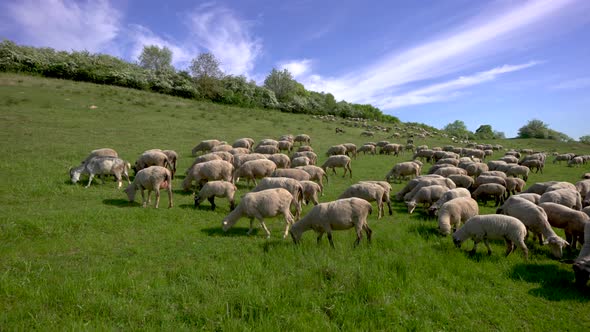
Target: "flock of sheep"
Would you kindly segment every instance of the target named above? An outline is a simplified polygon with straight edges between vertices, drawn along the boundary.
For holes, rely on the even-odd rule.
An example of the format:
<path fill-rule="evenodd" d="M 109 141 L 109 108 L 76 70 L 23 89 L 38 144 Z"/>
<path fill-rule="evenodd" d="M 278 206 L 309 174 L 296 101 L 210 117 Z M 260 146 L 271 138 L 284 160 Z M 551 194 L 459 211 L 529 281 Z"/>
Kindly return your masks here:
<path fill-rule="evenodd" d="M 390 203 L 391 181 L 410 180 L 393 198 L 405 202 L 411 214 L 422 204 L 426 214 L 437 216 L 439 233 L 451 236 L 457 248 L 468 238 L 474 241 L 473 253 L 482 240 L 491 254 L 489 239 L 505 239 L 508 256 L 517 245 L 528 258 L 528 250 L 525 243 L 529 230 L 542 244 L 547 244 L 556 258 L 561 258 L 563 248 L 577 250 L 577 241 L 583 246 L 573 266 L 578 284 L 585 285 L 590 275 L 590 173 L 575 184 L 559 181 L 536 183 L 523 190 L 531 170 L 542 173 L 547 154 L 524 150 L 507 152 L 500 160 L 483 161 L 501 146 L 476 146 L 461 148 L 450 146 L 440 148 L 416 147 L 411 161 L 397 163 L 385 176 L 385 181 L 361 181 L 350 186 L 335 201 L 320 203 L 318 197 L 323 191 L 328 169 L 341 168 L 352 177 L 351 161 L 360 153 L 397 155 L 408 147 L 385 141 L 369 142 L 358 148 L 350 143 L 336 145 L 328 148 L 326 161 L 320 166 L 316 166 L 318 158 L 311 145 L 311 137 L 304 135 L 284 135 L 277 140 L 265 139 L 256 144 L 252 138 L 241 138 L 231 144 L 215 139 L 202 141 L 191 150 L 195 158 L 182 183 L 183 191 L 195 190 L 194 203 L 197 207 L 206 199 L 215 210 L 215 197 L 228 199 L 231 211 L 221 222 L 225 232 L 244 216 L 250 220 L 249 235 L 252 231 L 254 219 L 258 219 L 268 238 L 271 234 L 264 222 L 265 218 L 283 215 L 286 223 L 283 239 L 290 235 L 295 243 L 299 242 L 304 231 L 315 230 L 318 243 L 325 232 L 332 247 L 332 231 L 355 228 L 357 237 L 355 244 L 360 243 L 364 231 L 370 242 L 372 232 L 366 220 L 372 212 L 371 202 L 377 203 L 378 219 L 384 215 L 384 205 L 392 212 Z M 176 172 L 177 153 L 171 150 L 149 150 L 140 155 L 133 166 L 119 158 L 116 151 L 106 148 L 95 150 L 77 167 L 70 170 L 71 182 L 78 182 L 81 174 L 89 174 L 88 187 L 95 176 L 114 175 L 120 188 L 124 176 L 129 184 L 124 191 L 132 202 L 137 191 L 141 191 L 143 207 L 149 204 L 152 190 L 156 194 L 155 208 L 159 205 L 161 188 L 168 191 L 169 207 L 173 207 L 172 180 Z M 571 167 L 586 163 L 590 157 L 557 155 L 553 163 L 566 159 Z M 254 187 L 235 204 L 236 181 L 246 179 L 246 185 Z M 486 205 L 492 199 L 497 207 L 496 214 L 480 215 L 478 201 Z M 310 202 L 315 205 L 305 216 L 301 216 L 302 205 Z M 564 229 L 566 240 L 554 233 L 553 227 Z M 422 171 L 424 163 L 433 163 L 427 172 Z M 131 183 L 128 173 L 131 168 L 136 172 Z"/>

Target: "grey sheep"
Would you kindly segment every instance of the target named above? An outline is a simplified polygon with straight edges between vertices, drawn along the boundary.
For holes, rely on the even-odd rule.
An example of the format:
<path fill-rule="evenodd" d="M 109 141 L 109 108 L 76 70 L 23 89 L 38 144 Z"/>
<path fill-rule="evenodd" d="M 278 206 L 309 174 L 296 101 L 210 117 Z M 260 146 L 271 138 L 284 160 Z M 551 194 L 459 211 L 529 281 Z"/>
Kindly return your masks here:
<path fill-rule="evenodd" d="M 303 188 L 303 196 L 304 202 L 306 205 L 310 202 L 314 205 L 318 205 L 319 203 L 318 197 L 318 193 L 321 192 L 321 188 L 319 184 L 315 182 L 311 181 L 299 181 L 301 184 Z"/>
<path fill-rule="evenodd" d="M 566 239 L 570 244 L 571 249 L 576 249 L 576 243 L 578 239 L 582 240 L 584 232 L 585 225 L 590 222 L 590 218 L 586 213 L 569 208 L 560 204 L 548 202 L 543 202 L 538 205 L 543 208 L 547 214 L 549 223 L 554 227 L 564 229 Z"/>
<path fill-rule="evenodd" d="M 325 172 L 327 168 L 331 168 L 334 174 L 336 174 L 335 168 L 340 167 L 344 169 L 343 177 L 345 177 L 347 170 L 352 179 L 351 158 L 345 155 L 334 155 L 330 157 L 323 163 L 321 167 Z"/>
<path fill-rule="evenodd" d="M 281 153 L 277 153 L 268 156 L 267 159 L 273 161 L 277 167 L 278 168 L 290 168 L 291 166 L 291 160 L 288 155 Z"/>
<path fill-rule="evenodd" d="M 228 198 L 230 205 L 230 210 L 233 210 L 235 207 L 235 194 L 237 190 L 235 185 L 228 181 L 211 181 L 204 184 L 199 193 L 195 195 L 194 200 L 194 206 L 198 207 L 203 200 L 207 199 L 211 204 L 211 210 L 214 211 L 216 207 L 215 201 L 215 197 L 224 198 Z"/>
<path fill-rule="evenodd" d="M 507 194 L 510 195 L 510 194 L 514 195 L 522 192 L 526 184 L 526 182 L 519 178 L 509 177 L 505 179 L 506 185 Z"/>
<path fill-rule="evenodd" d="M 186 191 L 190 189 L 194 180 L 196 183 L 197 187 L 201 187 L 205 182 L 219 180 L 232 181 L 232 175 L 234 168 L 232 164 L 223 160 L 212 160 L 206 162 L 200 163 L 193 166 L 189 171 L 182 183 L 183 190 Z"/>
<path fill-rule="evenodd" d="M 306 172 L 310 175 L 310 180 L 315 181 L 318 183 L 321 189 L 322 194 L 323 194 L 324 187 L 323 182 L 324 177 L 326 181 L 328 184 L 328 177 L 325 171 L 320 167 L 313 165 L 308 165 L 306 166 L 300 166 L 296 167 L 296 169 L 300 169 Z"/>
<path fill-rule="evenodd" d="M 358 153 L 363 152 L 363 154 L 369 153 L 370 154 L 375 155 L 376 153 L 376 149 L 375 145 L 369 144 L 364 144 L 358 149 Z"/>
<path fill-rule="evenodd" d="M 444 193 L 450 190 L 448 187 L 440 185 L 432 185 L 426 186 L 420 188 L 410 199 L 405 201 L 408 208 L 408 213 L 412 213 L 418 204 L 422 203 L 424 206 L 428 207 L 432 204 L 440 199 Z"/>
<path fill-rule="evenodd" d="M 479 198 L 483 200 L 484 206 L 487 202 L 488 198 L 493 198 L 495 201 L 495 206 L 499 206 L 500 204 L 504 202 L 505 197 L 506 193 L 506 188 L 500 184 L 494 183 L 486 183 L 481 185 L 473 192 L 472 191 L 471 197 L 476 200 Z"/>
<path fill-rule="evenodd" d="M 541 174 L 543 174 L 544 162 L 540 161 L 542 160 L 533 159 L 531 160 L 526 160 L 522 162 L 521 163 L 522 166 L 524 166 L 528 167 L 532 172 L 533 168 L 535 171 L 535 173 L 541 172 Z"/>
<path fill-rule="evenodd" d="M 198 144 L 192 149 L 191 154 L 192 156 L 196 156 L 197 152 L 210 152 L 212 148 L 218 145 L 226 143 L 216 139 L 212 139 L 210 140 L 206 140 L 202 141 Z"/>
<path fill-rule="evenodd" d="M 488 255 L 491 255 L 492 251 L 488 240 L 501 239 L 505 240 L 507 246 L 506 257 L 514 250 L 515 243 L 523 252 L 524 258 L 528 260 L 528 249 L 523 241 L 527 232 L 523 223 L 516 218 L 510 216 L 495 214 L 490 215 L 480 215 L 474 216 L 467 220 L 463 226 L 453 234 L 453 240 L 456 247 L 460 248 L 462 243 L 466 240 L 470 238 L 474 241 L 474 246 L 470 253 L 475 254 L 479 242 L 483 241 L 488 250 Z"/>
<path fill-rule="evenodd" d="M 357 183 L 350 186 L 337 198 L 340 199 L 353 197 L 363 198 L 369 202 L 375 201 L 378 206 L 378 219 L 381 219 L 383 216 L 383 202 L 386 201 L 385 190 L 382 186 L 374 183 L 366 183 Z"/>
<path fill-rule="evenodd" d="M 368 215 L 372 213 L 372 207 L 370 203 L 363 199 L 353 197 L 325 203 L 321 203 L 313 207 L 311 211 L 300 220 L 292 226 L 290 233 L 295 244 L 299 243 L 304 232 L 312 229 L 318 234 L 317 241 L 319 243 L 325 232 L 332 248 L 334 248 L 334 244 L 332 238 L 332 231 L 337 230 L 346 230 L 354 227 L 357 235 L 355 245 L 359 244 L 362 238 L 362 231 L 365 231 L 369 242 L 371 241 L 372 231 L 368 225 L 367 220 Z"/>
<path fill-rule="evenodd" d="M 466 197 L 458 197 L 445 202 L 440 207 L 438 214 L 438 228 L 440 233 L 445 236 L 450 234 L 456 230 L 460 225 L 473 216 L 478 215 L 479 209 L 477 202 L 468 196 Z"/>
<path fill-rule="evenodd" d="M 172 178 L 170 170 L 161 166 L 150 166 L 139 171 L 136 175 L 132 183 L 128 185 L 124 191 L 127 195 L 130 202 L 135 201 L 135 195 L 137 190 L 140 190 L 142 198 L 142 204 L 145 209 L 150 202 L 151 192 L 154 191 L 156 196 L 155 208 L 158 208 L 160 199 L 160 189 L 166 189 L 168 193 L 169 203 L 168 208 L 173 207 L 172 186 Z M 145 198 L 144 193 L 146 189 L 148 190 L 147 199 Z"/>
<path fill-rule="evenodd" d="M 310 180 L 311 178 L 310 174 L 305 171 L 306 170 L 298 169 L 294 169 L 290 168 L 292 169 L 277 169 L 269 176 L 274 177 L 286 177 L 294 179 L 300 181 Z"/>
<path fill-rule="evenodd" d="M 557 203 L 570 208 L 580 211 L 582 208 L 582 199 L 580 193 L 575 190 L 569 189 L 560 189 L 556 190 L 550 191 L 542 194 L 539 202 L 541 203 L 550 202 Z"/>
<path fill-rule="evenodd" d="M 291 161 L 291 165 L 293 168 L 302 166 L 306 166 L 310 165 L 311 161 L 308 157 L 303 156 L 295 158 Z"/>
<path fill-rule="evenodd" d="M 234 173 L 232 179 L 232 183 L 236 183 L 242 177 L 246 178 L 248 186 L 251 180 L 254 184 L 255 187 L 257 184 L 256 179 L 259 179 L 270 176 L 277 168 L 275 163 L 270 160 L 266 159 L 257 159 L 255 160 L 251 160 L 244 163 L 238 168 L 234 170 Z"/>
<path fill-rule="evenodd" d="M 263 145 L 256 147 L 254 150 L 255 153 L 267 154 L 270 155 L 280 153 L 278 146 L 268 145 Z"/>
<path fill-rule="evenodd" d="M 541 195 L 533 193 L 520 193 L 515 195 L 517 197 L 523 198 L 532 202 L 537 205 L 539 204 L 539 202 Z"/>
<path fill-rule="evenodd" d="M 474 179 L 472 177 L 465 175 L 450 175 L 448 178 L 452 180 L 456 185 L 456 187 L 460 187 L 463 188 L 468 189 L 472 187 L 474 183 Z"/>
<path fill-rule="evenodd" d="M 461 197 L 467 197 L 471 198 L 471 192 L 465 188 L 460 187 L 452 189 L 447 191 L 435 202 L 430 206 L 429 211 L 430 214 L 437 214 L 438 209 L 445 203 L 453 199 Z"/>
<path fill-rule="evenodd" d="M 122 184 L 122 175 L 126 178 L 128 183 L 130 183 L 128 172 L 130 165 L 129 163 L 117 157 L 101 156 L 103 157 L 95 157 L 87 160 L 77 167 L 70 169 L 70 177 L 73 184 L 78 182 L 81 174 L 89 174 L 88 184 L 84 187 L 88 188 L 92 182 L 95 175 L 100 176 L 104 184 L 103 175 L 114 175 L 118 184 L 117 188 L 121 188 Z"/>

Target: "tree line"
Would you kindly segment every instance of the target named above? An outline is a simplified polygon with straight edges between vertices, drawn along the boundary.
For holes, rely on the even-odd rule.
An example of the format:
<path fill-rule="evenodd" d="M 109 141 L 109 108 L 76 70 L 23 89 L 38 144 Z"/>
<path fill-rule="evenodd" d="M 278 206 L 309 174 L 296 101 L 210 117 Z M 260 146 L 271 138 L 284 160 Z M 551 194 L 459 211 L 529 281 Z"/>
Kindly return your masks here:
<path fill-rule="evenodd" d="M 506 138 L 504 132 L 494 131 L 491 125 L 487 124 L 479 126 L 477 130 L 474 132 L 469 131 L 463 121 L 459 120 L 455 120 L 455 121 L 446 125 L 442 130 L 449 135 L 460 139 L 477 140 L 502 139 Z M 548 125 L 542 121 L 537 119 L 532 119 L 518 130 L 517 138 L 551 139 L 563 142 L 571 142 L 575 140 L 563 133 L 550 129 Z M 590 135 L 580 137 L 580 142 L 590 144 Z"/>
<path fill-rule="evenodd" d="M 222 72 L 219 62 L 212 53 L 201 53 L 192 60 L 188 70 L 176 70 L 172 65 L 172 53 L 168 48 L 151 45 L 144 46 L 143 50 L 136 63 L 127 62 L 111 55 L 91 53 L 87 51 L 57 51 L 51 48 L 40 48 L 18 45 L 10 40 L 5 40 L 0 43 L 0 71 L 35 74 L 48 77 L 112 85 L 167 94 L 187 98 L 239 106 L 275 109 L 285 112 L 320 115 L 332 115 L 344 118 L 353 117 L 392 123 L 400 123 L 398 118 L 381 112 L 378 108 L 368 104 L 357 104 L 344 101 L 337 101 L 331 93 L 308 91 L 302 84 L 296 81 L 288 70 L 272 69 L 261 86 L 243 76 L 228 75 Z"/>

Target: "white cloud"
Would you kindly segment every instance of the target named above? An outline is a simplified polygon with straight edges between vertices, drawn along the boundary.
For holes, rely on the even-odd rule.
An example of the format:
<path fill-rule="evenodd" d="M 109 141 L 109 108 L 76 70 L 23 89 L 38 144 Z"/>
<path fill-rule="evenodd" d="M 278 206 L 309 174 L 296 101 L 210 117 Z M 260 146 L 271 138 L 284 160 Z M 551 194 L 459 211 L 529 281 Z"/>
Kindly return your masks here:
<path fill-rule="evenodd" d="M 189 26 L 193 35 L 198 45 L 208 50 L 212 53 L 220 60 L 222 69 L 225 73 L 250 76 L 257 58 L 260 54 L 262 49 L 262 42 L 257 38 L 250 35 L 250 27 L 252 23 L 244 20 L 240 20 L 232 11 L 223 7 L 218 7 L 213 4 L 204 4 L 195 10 L 189 17 Z"/>
<path fill-rule="evenodd" d="M 311 68 L 312 61 L 309 59 L 304 59 L 300 60 L 290 60 L 279 63 L 279 69 L 286 69 L 292 74 L 294 78 L 300 77 L 308 72 Z"/>
<path fill-rule="evenodd" d="M 122 15 L 105 0 L 78 2 L 62 0 L 22 0 L 5 4 L 1 7 L 5 12 L 6 19 L 13 21 L 13 32 L 22 36 L 22 43 L 37 46 L 51 47 L 60 50 L 87 50 L 91 52 L 97 52 L 105 48 L 116 38 L 120 31 L 120 22 Z"/>
<path fill-rule="evenodd" d="M 571 90 L 585 88 L 590 87 L 590 77 L 582 77 L 584 78 L 579 78 L 562 82 L 559 83 L 553 86 L 552 85 L 552 89 L 559 90 Z"/>

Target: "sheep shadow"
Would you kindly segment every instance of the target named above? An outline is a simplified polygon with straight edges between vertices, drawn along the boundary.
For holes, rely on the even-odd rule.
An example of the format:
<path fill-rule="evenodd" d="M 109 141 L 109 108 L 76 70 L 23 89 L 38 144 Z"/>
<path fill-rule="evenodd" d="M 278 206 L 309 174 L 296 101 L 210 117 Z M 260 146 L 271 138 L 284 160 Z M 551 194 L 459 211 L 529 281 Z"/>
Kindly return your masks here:
<path fill-rule="evenodd" d="M 415 233 L 416 234 L 425 239 L 429 239 L 433 237 L 440 238 L 441 236 L 436 225 L 429 225 L 422 223 L 418 223 L 420 224 L 413 225 L 409 227 L 409 232 Z"/>
<path fill-rule="evenodd" d="M 195 192 L 192 190 L 188 190 L 186 191 L 182 189 L 173 189 L 172 191 L 174 195 L 185 196 L 193 196 Z M 161 191 L 162 193 L 162 190 Z"/>
<path fill-rule="evenodd" d="M 128 200 L 124 199 L 106 199 L 102 200 L 103 204 L 117 207 L 121 208 L 136 207 L 141 206 L 141 204 L 137 202 L 129 202 Z"/>
<path fill-rule="evenodd" d="M 268 252 L 274 248 L 278 248 L 283 247 L 290 246 L 294 245 L 291 239 L 287 238 L 288 239 L 270 239 L 262 243 L 261 246 L 262 250 L 266 253 Z"/>
<path fill-rule="evenodd" d="M 250 228 L 244 227 L 232 227 L 225 233 L 221 227 L 213 227 L 211 228 L 204 228 L 200 230 L 200 231 L 208 236 L 212 236 L 213 237 L 217 236 L 226 237 L 249 237 L 258 235 L 258 230 L 255 228 L 249 236 L 247 233 Z"/>
<path fill-rule="evenodd" d="M 556 301 L 573 300 L 581 302 L 586 302 L 590 301 L 590 292 L 587 288 L 581 289 L 576 286 L 574 282 L 574 274 L 571 269 L 571 265 L 564 264 L 561 266 L 553 264 L 528 264 L 522 263 L 514 266 L 512 270 L 509 274 L 510 278 L 516 280 L 539 284 L 539 287 L 528 291 L 531 295 L 543 298 L 550 301 Z M 570 267 L 569 271 L 563 268 L 563 265 Z"/>

